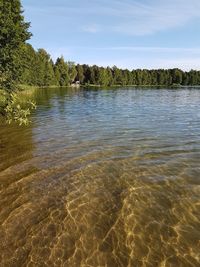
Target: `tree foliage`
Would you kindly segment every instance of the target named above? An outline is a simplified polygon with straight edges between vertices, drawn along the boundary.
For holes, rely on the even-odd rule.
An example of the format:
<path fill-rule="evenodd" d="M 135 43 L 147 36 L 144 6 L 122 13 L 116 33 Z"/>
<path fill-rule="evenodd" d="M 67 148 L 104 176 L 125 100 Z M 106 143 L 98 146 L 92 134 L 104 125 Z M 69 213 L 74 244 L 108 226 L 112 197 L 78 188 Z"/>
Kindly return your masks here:
<path fill-rule="evenodd" d="M 30 23 L 25 22 L 20 0 L 0 0 L 0 90 L 1 88 L 0 114 L 6 116 L 9 122 L 13 119 L 20 123 L 25 123 L 30 110 L 34 105 L 30 103 L 30 109 L 23 109 L 18 102 L 15 93 L 18 83 L 43 87 L 46 86 L 67 86 L 76 82 L 87 85 L 87 84 L 104 86 L 121 85 L 121 86 L 132 85 L 144 86 L 151 85 L 164 85 L 168 86 L 175 85 L 192 85 L 190 86 L 200 85 L 200 71 L 193 70 L 186 72 L 179 69 L 160 69 L 156 70 L 138 69 L 135 70 L 121 69 L 115 66 L 111 67 L 103 67 L 76 64 L 70 61 L 65 61 L 64 57 L 59 57 L 54 63 L 50 55 L 43 49 L 35 50 L 30 44 L 25 43 L 31 36 L 29 29 Z"/>
<path fill-rule="evenodd" d="M 24 19 L 21 5 L 20 0 L 12 0 L 14 1 L 6 0 L 0 0 L 0 75 L 4 77 L 0 79 L 0 87 L 6 90 L 11 91 L 16 88 L 16 83 L 20 76 L 22 69 L 20 54 L 20 51 L 25 42 L 32 36 L 28 31 L 30 24 L 25 22 Z"/>
<path fill-rule="evenodd" d="M 34 103 L 27 100 L 26 107 L 22 107 L 20 99 L 18 98 L 17 89 L 17 84 L 19 83 L 22 72 L 24 70 L 22 62 L 23 49 L 29 49 L 29 53 L 26 53 L 31 61 L 34 57 L 35 51 L 31 46 L 25 46 L 26 41 L 31 37 L 31 33 L 28 31 L 30 24 L 24 21 L 23 13 L 21 4 L 20 0 L 0 0 L 0 90 L 0 114 L 5 118 L 8 123 L 15 121 L 21 124 L 28 124 L 28 115 L 30 115 L 30 110 L 35 107 Z M 27 77 L 27 80 L 29 80 L 31 75 L 30 71 L 26 73 Z M 29 66 L 31 71 L 32 68 L 29 61 Z"/>
<path fill-rule="evenodd" d="M 23 52 L 21 61 L 23 66 L 23 73 L 20 80 L 21 83 L 30 85 L 43 86 L 55 85 L 60 86 L 67 86 L 78 81 L 81 85 L 87 84 L 105 86 L 120 85 L 125 86 L 129 85 L 144 86 L 152 85 L 156 86 L 189 85 L 193 86 L 200 85 L 200 71 L 192 70 L 188 72 L 185 72 L 179 69 L 162 69 L 152 70 L 142 69 L 130 70 L 117 68 L 116 66 L 110 67 L 99 67 L 96 65 L 90 66 L 85 64 L 81 65 L 70 61 L 65 61 L 63 57 L 59 57 L 54 63 L 50 56 L 43 48 L 36 51 L 32 48 L 30 44 L 26 44 Z"/>
<path fill-rule="evenodd" d="M 65 61 L 63 57 L 59 57 L 54 64 L 52 59 L 44 49 L 40 49 L 36 51 L 27 43 L 22 58 L 24 71 L 21 77 L 21 83 L 39 86 L 47 86 L 51 85 L 66 86 L 78 81 L 81 84 L 87 84 L 105 86 L 120 85 L 125 86 L 129 85 L 144 86 L 152 85 L 156 86 L 189 85 L 193 86 L 200 85 L 200 71 L 192 70 L 188 72 L 185 72 L 179 69 L 162 69 L 152 70 L 142 69 L 130 70 L 117 68 L 116 66 L 110 67 L 99 67 L 96 65 L 90 66 L 85 64 L 81 65 L 69 61 Z"/>
<path fill-rule="evenodd" d="M 179 69 L 171 69 L 167 70 L 163 69 L 153 70 L 142 69 L 130 70 L 117 68 L 116 66 L 103 68 L 103 67 L 76 64 L 69 61 L 67 63 L 63 57 L 59 57 L 54 63 L 49 54 L 43 49 L 35 50 L 31 45 L 26 43 L 26 42 L 31 36 L 30 32 L 28 31 L 30 24 L 24 21 L 24 19 L 20 0 L 0 0 L 0 87 L 10 92 L 11 91 L 16 88 L 16 84 L 19 83 L 38 86 L 67 86 L 75 82 L 80 82 L 80 84 L 86 84 L 106 86 L 116 85 L 120 85 L 124 86 L 129 85 L 200 85 L 200 72 L 192 70 L 189 72 L 184 72 Z"/>

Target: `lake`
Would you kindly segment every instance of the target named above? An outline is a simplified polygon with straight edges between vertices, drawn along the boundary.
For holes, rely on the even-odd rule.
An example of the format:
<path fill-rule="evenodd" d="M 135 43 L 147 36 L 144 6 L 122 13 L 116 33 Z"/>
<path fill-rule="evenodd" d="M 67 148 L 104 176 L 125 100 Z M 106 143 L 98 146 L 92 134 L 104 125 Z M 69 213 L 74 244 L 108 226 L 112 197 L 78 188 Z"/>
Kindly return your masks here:
<path fill-rule="evenodd" d="M 32 122 L 27 128 L 0 124 L 0 266 L 7 267 L 38 266 L 49 266 L 89 267 L 93 266 L 124 267 L 161 267 L 200 266 L 200 90 L 195 88 L 177 89 L 166 89 L 124 88 L 99 90 L 53 88 L 51 89 L 37 89 L 34 97 L 38 107 L 32 115 Z"/>

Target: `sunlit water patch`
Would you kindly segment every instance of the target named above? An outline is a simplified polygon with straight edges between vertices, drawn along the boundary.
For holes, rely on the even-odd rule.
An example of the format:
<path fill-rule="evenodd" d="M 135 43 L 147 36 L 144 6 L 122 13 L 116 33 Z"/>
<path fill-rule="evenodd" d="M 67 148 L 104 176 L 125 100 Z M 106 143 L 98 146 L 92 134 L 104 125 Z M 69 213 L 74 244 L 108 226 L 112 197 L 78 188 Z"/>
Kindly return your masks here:
<path fill-rule="evenodd" d="M 60 89 L 39 89 L 35 96 L 38 107 L 32 117 L 32 124 L 28 127 L 0 126 L 0 266 L 42 266 L 97 267 L 95 266 L 121 267 L 180 267 L 200 266 L 200 117 L 200 90 L 196 89 L 160 90 L 148 89 L 80 90 Z"/>

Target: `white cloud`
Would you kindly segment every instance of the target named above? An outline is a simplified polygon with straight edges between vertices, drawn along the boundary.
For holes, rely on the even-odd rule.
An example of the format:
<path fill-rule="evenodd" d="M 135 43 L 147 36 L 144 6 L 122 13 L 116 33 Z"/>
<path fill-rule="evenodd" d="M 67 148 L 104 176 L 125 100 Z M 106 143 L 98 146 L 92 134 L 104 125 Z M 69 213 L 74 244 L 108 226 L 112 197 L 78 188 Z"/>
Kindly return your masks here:
<path fill-rule="evenodd" d="M 87 10 L 83 9 L 82 11 L 86 13 L 98 15 L 95 20 L 96 24 L 103 28 L 105 32 L 115 32 L 128 34 L 135 35 L 146 35 L 155 33 L 161 31 L 178 27 L 184 26 L 186 23 L 195 18 L 200 17 L 200 0 L 170 0 L 166 1 L 152 0 L 146 1 L 146 4 L 142 4 L 137 1 L 125 0 L 123 1 L 113 0 L 105 2 L 106 1 L 100 1 L 96 0 L 98 1 L 93 1 L 93 5 Z M 109 16 L 110 20 L 110 24 L 104 22 L 104 18 L 108 17 Z M 102 17 L 98 20 L 98 16 Z M 81 9 L 78 10 L 81 12 Z"/>
<path fill-rule="evenodd" d="M 187 38 L 187 34 L 186 30 L 190 30 L 196 19 L 197 28 L 200 18 L 200 0 L 92 0 L 44 0 L 39 4 L 33 0 L 28 1 L 29 4 L 24 0 L 25 9 L 27 12 L 28 20 L 32 21 L 33 31 L 34 35 L 33 42 L 41 47 L 45 47 L 52 55 L 54 59 L 62 54 L 68 59 L 83 63 L 105 65 L 116 65 L 120 67 L 132 69 L 135 68 L 167 68 L 178 67 L 182 69 L 200 69 L 200 47 L 194 47 L 199 44 L 194 42 L 195 36 L 191 30 L 191 39 Z M 148 38 L 135 38 L 135 36 L 144 36 L 159 33 L 159 32 L 170 33 L 165 35 L 167 42 L 165 42 L 166 47 L 161 47 L 165 41 L 161 39 L 162 35 L 158 35 Z M 173 29 L 181 28 L 181 31 L 175 31 L 184 36 L 171 34 Z M 187 47 L 173 47 L 181 44 Z M 135 43 L 139 46 L 130 46 Z M 53 47 L 48 49 L 48 45 Z M 188 47 L 186 46 L 193 46 L 194 48 Z M 152 44 L 156 46 L 149 46 Z M 167 39 L 168 36 L 172 37 Z"/>
<path fill-rule="evenodd" d="M 73 26 L 74 29 L 91 33 L 103 32 L 104 33 L 120 33 L 132 35 L 147 35 L 183 26 L 195 18 L 200 18 L 200 0 L 147 0 L 143 1 L 139 0 L 86 0 L 61 0 L 55 3 L 51 2 L 48 6 L 41 4 L 39 7 L 34 5 L 27 5 L 26 8 L 32 10 L 35 14 L 39 15 L 55 17 L 55 20 L 62 20 L 62 24 L 65 20 L 67 24 Z"/>

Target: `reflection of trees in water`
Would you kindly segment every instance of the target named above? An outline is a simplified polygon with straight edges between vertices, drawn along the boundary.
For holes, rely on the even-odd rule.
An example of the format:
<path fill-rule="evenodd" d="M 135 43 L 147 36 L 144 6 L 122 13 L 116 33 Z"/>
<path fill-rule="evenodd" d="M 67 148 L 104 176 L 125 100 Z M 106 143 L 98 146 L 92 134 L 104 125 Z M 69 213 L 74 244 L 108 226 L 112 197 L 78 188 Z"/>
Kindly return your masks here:
<path fill-rule="evenodd" d="M 28 127 L 0 126 L 0 226 L 0 262 L 5 266 L 32 266 L 190 266 L 199 266 L 199 192 L 199 160 L 198 117 L 193 115 L 195 99 L 189 97 L 183 109 L 176 109 L 182 103 L 175 96 L 168 93 L 164 99 L 165 91 L 129 90 L 112 90 L 91 91 L 64 88 L 36 89 L 35 101 L 39 107 L 32 116 L 33 124 Z M 194 136 L 188 134 L 192 130 L 183 123 L 193 121 Z M 180 122 L 183 128 L 177 128 Z"/>
<path fill-rule="evenodd" d="M 32 124 L 31 122 L 29 126 L 18 127 L 20 126 L 14 124 L 10 125 L 5 124 L 0 120 L 0 171 L 10 166 L 21 162 L 32 157 L 32 153 L 34 146 L 33 138 L 34 116 L 39 116 L 42 121 L 42 115 L 41 108 L 43 112 L 44 111 L 49 111 L 54 106 L 60 113 L 65 111 L 65 105 L 66 105 L 65 101 L 67 95 L 70 99 L 73 95 L 77 94 L 77 89 L 65 88 L 42 88 L 35 91 L 32 98 L 36 102 L 38 109 L 33 112 Z M 58 101 L 60 103 L 54 103 Z"/>
<path fill-rule="evenodd" d="M 35 91 L 34 97 L 34 101 L 36 102 L 38 109 L 33 113 L 38 114 L 41 116 L 41 111 L 46 112 L 52 109 L 53 108 L 52 112 L 55 112 L 55 115 L 60 115 L 65 114 L 70 111 L 69 110 L 69 103 L 73 103 L 74 104 L 72 108 L 74 108 L 76 104 L 78 105 L 82 104 L 80 102 L 76 101 L 76 98 L 83 101 L 86 100 L 98 101 L 100 97 L 105 97 L 106 95 L 110 96 L 111 95 L 107 92 L 111 90 L 112 90 L 112 98 L 115 98 L 117 95 L 117 90 L 113 89 L 108 89 L 100 91 L 99 92 L 99 88 L 89 88 L 91 89 L 83 88 L 85 89 L 79 88 L 55 87 L 57 88 L 41 88 Z"/>
<path fill-rule="evenodd" d="M 51 101 L 51 99 L 57 97 L 61 97 L 61 98 L 66 96 L 67 95 L 71 96 L 78 93 L 76 92 L 80 90 L 75 88 L 60 87 L 56 87 L 54 88 L 39 88 L 35 93 L 35 100 L 36 100 L 38 105 L 46 104 L 44 105 L 46 106 L 50 105 Z"/>
<path fill-rule="evenodd" d="M 38 110 L 35 111 L 35 114 L 40 113 L 41 116 L 41 111 L 40 107 L 42 107 L 42 111 L 48 111 L 53 108 L 51 107 L 56 107 L 56 111 L 61 114 L 65 111 L 66 101 L 67 103 L 66 98 L 71 98 L 78 93 L 80 89 L 74 88 L 61 87 L 57 87 L 53 88 L 41 88 L 37 90 L 36 91 L 34 95 L 34 99 L 37 104 Z"/>

